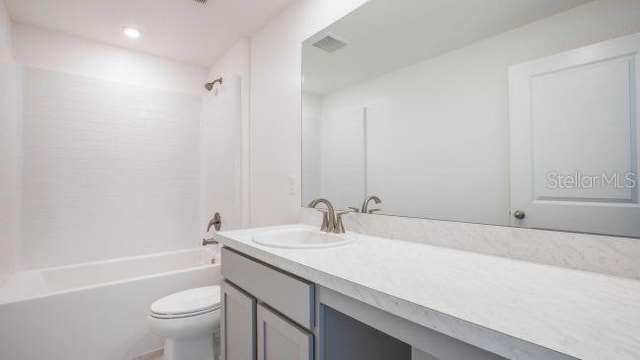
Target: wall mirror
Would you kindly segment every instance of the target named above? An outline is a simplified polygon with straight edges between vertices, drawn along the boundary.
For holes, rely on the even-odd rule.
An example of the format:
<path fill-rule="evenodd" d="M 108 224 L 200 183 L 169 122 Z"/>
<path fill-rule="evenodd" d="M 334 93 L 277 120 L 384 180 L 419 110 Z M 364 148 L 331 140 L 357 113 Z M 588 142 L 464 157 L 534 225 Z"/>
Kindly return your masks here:
<path fill-rule="evenodd" d="M 302 206 L 318 196 L 330 199 L 337 208 L 369 213 L 487 224 L 640 237 L 640 209 L 637 183 L 639 122 L 640 24 L 626 8 L 634 1 L 535 0 L 476 0 L 454 1 L 428 0 L 372 0 L 302 43 Z"/>

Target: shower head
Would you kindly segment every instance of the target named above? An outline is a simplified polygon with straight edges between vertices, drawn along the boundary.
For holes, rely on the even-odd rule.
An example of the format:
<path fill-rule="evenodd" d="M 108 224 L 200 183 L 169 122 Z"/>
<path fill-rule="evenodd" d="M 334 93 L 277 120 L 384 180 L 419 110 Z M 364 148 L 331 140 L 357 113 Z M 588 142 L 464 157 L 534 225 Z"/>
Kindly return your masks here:
<path fill-rule="evenodd" d="M 211 91 L 215 85 L 216 84 L 220 84 L 221 86 L 223 82 L 223 78 L 221 77 L 217 79 L 216 79 L 212 82 L 206 83 L 204 86 L 206 90 Z"/>

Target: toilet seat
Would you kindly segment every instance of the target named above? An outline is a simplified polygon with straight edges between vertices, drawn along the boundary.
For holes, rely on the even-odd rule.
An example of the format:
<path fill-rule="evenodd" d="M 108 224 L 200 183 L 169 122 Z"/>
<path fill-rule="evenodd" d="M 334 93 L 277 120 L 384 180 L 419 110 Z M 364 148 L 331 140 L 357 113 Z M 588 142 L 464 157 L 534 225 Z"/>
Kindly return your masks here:
<path fill-rule="evenodd" d="M 150 316 L 157 319 L 174 319 L 190 317 L 202 315 L 216 310 L 221 307 L 220 300 L 220 290 L 219 286 L 208 286 L 183 291 L 167 296 L 158 300 L 151 305 L 151 309 Z"/>
<path fill-rule="evenodd" d="M 157 319 L 179 319 L 191 317 L 198 316 L 212 312 L 216 310 L 220 309 L 220 307 L 214 307 L 216 308 L 207 309 L 202 311 L 190 313 L 178 314 L 159 314 L 152 312 L 150 313 L 150 317 Z"/>

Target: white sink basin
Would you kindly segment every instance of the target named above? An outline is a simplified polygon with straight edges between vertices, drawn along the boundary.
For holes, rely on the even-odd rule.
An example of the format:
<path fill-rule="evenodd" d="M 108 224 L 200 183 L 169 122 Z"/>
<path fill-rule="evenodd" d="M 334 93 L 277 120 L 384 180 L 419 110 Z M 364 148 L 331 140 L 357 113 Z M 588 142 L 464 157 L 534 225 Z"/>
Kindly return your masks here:
<path fill-rule="evenodd" d="M 356 240 L 349 234 L 336 234 L 323 232 L 319 230 L 304 228 L 293 228 L 291 229 L 274 230 L 255 235 L 252 239 L 255 243 L 266 246 L 285 248 L 298 248 L 302 249 L 309 248 L 323 248 L 339 246 L 347 244 Z"/>

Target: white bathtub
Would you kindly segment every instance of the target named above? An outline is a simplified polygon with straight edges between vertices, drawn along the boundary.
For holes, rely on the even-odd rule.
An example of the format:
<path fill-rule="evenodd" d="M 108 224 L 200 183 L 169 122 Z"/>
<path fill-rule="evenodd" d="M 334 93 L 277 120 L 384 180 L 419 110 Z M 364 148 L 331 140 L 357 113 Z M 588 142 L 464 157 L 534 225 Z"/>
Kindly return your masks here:
<path fill-rule="evenodd" d="M 125 360 L 158 349 L 162 346 L 162 339 L 149 332 L 146 320 L 150 304 L 159 298 L 180 290 L 219 283 L 220 279 L 219 257 L 214 247 L 195 249 L 28 271 L 13 274 L 0 288 L 0 360 L 42 360 L 46 359 L 83 360 Z M 216 265 L 211 264 L 212 257 L 216 259 Z"/>

